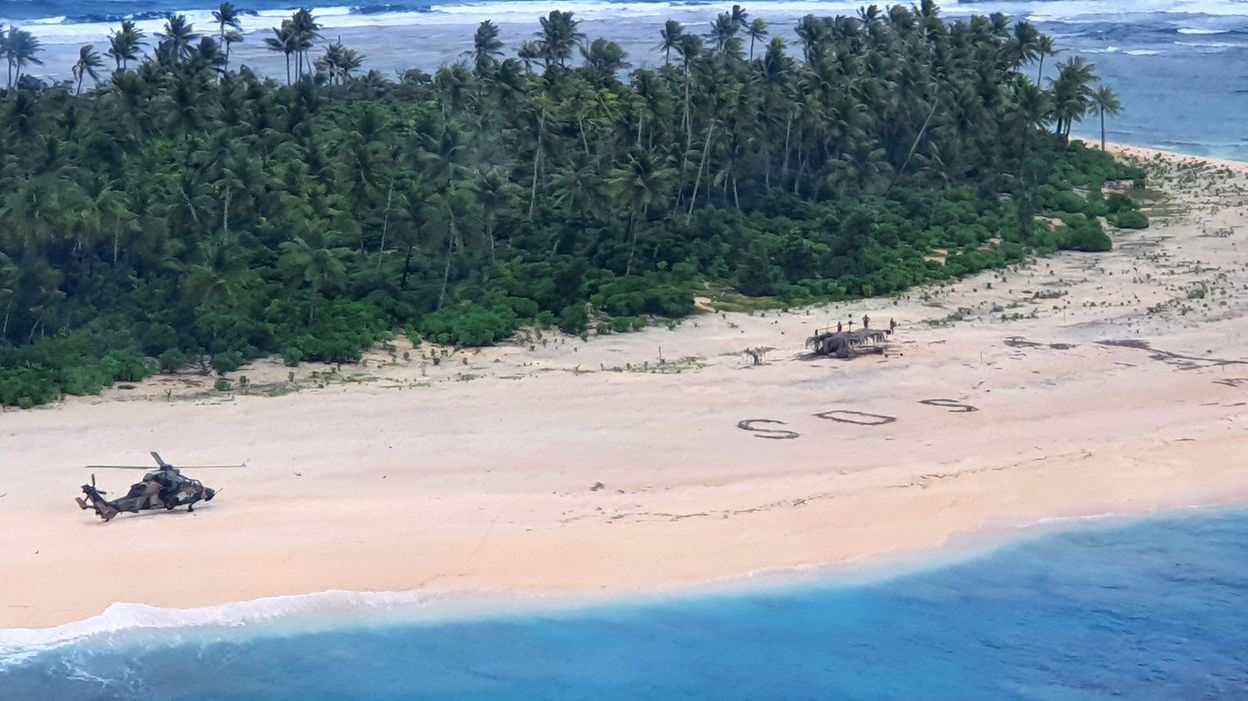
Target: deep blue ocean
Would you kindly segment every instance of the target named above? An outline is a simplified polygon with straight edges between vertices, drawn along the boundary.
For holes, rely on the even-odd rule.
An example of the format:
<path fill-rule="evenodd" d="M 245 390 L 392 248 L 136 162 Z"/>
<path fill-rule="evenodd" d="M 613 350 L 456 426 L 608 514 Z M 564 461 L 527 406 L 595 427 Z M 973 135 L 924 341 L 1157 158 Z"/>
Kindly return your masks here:
<path fill-rule="evenodd" d="M 1125 110 L 1106 125 L 1110 140 L 1203 155 L 1248 160 L 1248 0 L 947 0 L 939 5 L 950 19 L 997 11 L 1032 21 L 1055 38 L 1063 59 L 1079 53 L 1095 63 L 1101 77 L 1120 93 Z M 320 20 L 326 40 L 339 39 L 365 54 L 365 67 L 389 74 L 414 67 L 428 69 L 461 60 L 477 23 L 488 18 L 498 23 L 510 51 L 536 31 L 538 18 L 556 6 L 575 12 L 588 36 L 605 36 L 624 45 L 634 65 L 654 64 L 661 59 L 654 49 L 662 23 L 672 17 L 697 31 L 733 0 L 476 0 L 311 0 L 307 3 Z M 136 18 L 149 35 L 160 30 L 164 14 L 184 12 L 199 31 L 214 31 L 211 10 L 218 0 L 0 0 L 0 26 L 11 22 L 34 32 L 45 44 L 44 66 L 32 72 L 54 79 L 67 79 L 81 43 L 101 45 L 121 17 Z M 274 76 L 284 72 L 283 58 L 264 49 L 261 37 L 299 4 L 291 0 L 234 0 L 243 11 L 244 42 L 233 51 L 238 60 Z M 792 27 L 803 14 L 851 14 L 867 0 L 744 0 L 752 15 L 768 20 L 775 35 L 793 38 Z M 1099 125 L 1089 121 L 1075 127 L 1077 135 L 1099 138 Z"/>
<path fill-rule="evenodd" d="M 990 553 L 864 583 L 844 582 L 836 573 L 801 584 L 725 593 L 690 594 L 534 613 L 495 613 L 453 621 L 385 624 L 376 616 L 356 621 L 349 617 L 303 632 L 298 618 L 244 627 L 119 632 L 87 638 L 0 665 L 0 699 L 66 701 L 136 699 L 306 701 L 356 699 L 534 700 L 701 699 L 718 701 L 887 699 L 1085 701 L 1106 699 L 1235 701 L 1248 698 L 1248 510 L 1189 512 L 1140 520 L 1101 520 L 1026 538 Z"/>

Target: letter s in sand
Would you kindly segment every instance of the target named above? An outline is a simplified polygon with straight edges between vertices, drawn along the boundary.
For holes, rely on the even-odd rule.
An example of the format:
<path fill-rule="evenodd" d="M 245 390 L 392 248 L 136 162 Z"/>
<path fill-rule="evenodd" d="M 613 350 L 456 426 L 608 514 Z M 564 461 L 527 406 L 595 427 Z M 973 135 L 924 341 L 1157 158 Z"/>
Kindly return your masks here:
<path fill-rule="evenodd" d="M 927 399 L 918 401 L 920 404 L 948 408 L 951 413 L 969 413 L 978 411 L 977 407 L 954 400 L 948 399 Z"/>
<path fill-rule="evenodd" d="M 758 424 L 770 424 L 787 425 L 784 421 L 768 419 L 749 419 L 738 422 L 737 427 L 743 430 L 750 431 L 755 433 L 754 438 L 773 439 L 796 439 L 801 435 L 797 432 L 783 429 L 762 428 L 758 428 L 753 425 Z"/>

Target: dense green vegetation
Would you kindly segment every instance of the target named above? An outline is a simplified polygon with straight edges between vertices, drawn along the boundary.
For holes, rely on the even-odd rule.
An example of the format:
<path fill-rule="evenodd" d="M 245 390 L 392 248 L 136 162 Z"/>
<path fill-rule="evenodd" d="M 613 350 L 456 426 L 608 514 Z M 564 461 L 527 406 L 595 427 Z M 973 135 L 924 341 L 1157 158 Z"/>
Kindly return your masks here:
<path fill-rule="evenodd" d="M 1052 54 L 1052 43 L 1028 25 L 996 15 L 949 23 L 926 1 L 918 8 L 864 9 L 858 17 L 804 18 L 795 55 L 740 7 L 719 17 L 705 37 L 669 21 L 657 50 L 662 66 L 632 71 L 618 44 L 584 37 L 571 13 L 552 12 L 514 57 L 505 57 L 494 24 L 481 24 L 463 63 L 428 73 L 412 69 L 396 81 L 357 71 L 364 57 L 344 46 L 320 44 L 315 17 L 301 10 L 265 40 L 288 61 L 285 81 L 267 80 L 228 62 L 229 45 L 242 40 L 228 5 L 205 35 L 175 16 L 162 34 L 147 38 L 127 23 L 110 39 L 111 76 L 94 50 L 84 46 L 70 82 L 46 86 L 23 73 L 38 57 L 38 42 L 19 29 L 0 34 L 10 82 L 0 107 L 0 404 L 28 406 L 195 363 L 227 373 L 260 354 L 278 353 L 291 365 L 303 360 L 350 361 L 389 332 L 465 346 L 500 342 L 525 324 L 556 325 L 571 333 L 633 330 L 650 318 L 689 315 L 695 293 L 712 286 L 789 303 L 891 293 L 925 281 L 952 278 L 1062 248 L 1103 251 L 1111 246 L 1098 217 L 1126 226 L 1147 225 L 1128 197 L 1102 194 L 1102 182 L 1143 176 L 1067 139 L 1071 124 L 1096 108 L 1092 67 L 1077 57 L 1059 65 L 1059 76 L 1041 89 L 1023 68 Z"/>

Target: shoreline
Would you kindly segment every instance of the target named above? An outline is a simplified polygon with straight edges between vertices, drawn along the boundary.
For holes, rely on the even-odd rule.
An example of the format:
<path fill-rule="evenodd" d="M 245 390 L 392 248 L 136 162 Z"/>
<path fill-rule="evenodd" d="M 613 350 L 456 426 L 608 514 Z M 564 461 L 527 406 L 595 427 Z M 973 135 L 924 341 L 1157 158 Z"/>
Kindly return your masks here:
<path fill-rule="evenodd" d="M 236 631 L 238 637 L 317 633 L 348 627 L 448 624 L 539 615 L 565 615 L 600 607 L 640 607 L 702 597 L 731 597 L 814 588 L 850 588 L 866 586 L 984 558 L 1027 541 L 1095 528 L 1130 528 L 1155 519 L 1197 518 L 1244 510 L 1248 499 L 1233 503 L 1174 506 L 1145 513 L 1114 513 L 1045 519 L 1008 528 L 988 529 L 954 535 L 950 540 L 915 550 L 880 553 L 845 562 L 801 568 L 774 568 L 701 582 L 686 582 L 638 590 L 562 594 L 505 590 L 328 591 L 267 597 L 194 608 L 166 608 L 131 602 L 115 602 L 100 614 L 81 620 L 40 628 L 0 628 L 0 670 L 21 664 L 33 655 L 105 635 L 190 630 Z"/>
<path fill-rule="evenodd" d="M 1235 170 L 1248 170 L 1248 160 L 1235 160 L 1231 159 L 1196 155 L 1153 147 L 1143 146 L 1107 141 L 1105 150 L 1112 155 L 1132 157 L 1148 160 L 1149 159 L 1191 164 L 1200 163 L 1222 168 L 1229 168 Z M 1082 140 L 1091 148 L 1099 148 L 1099 141 L 1090 137 Z"/>
<path fill-rule="evenodd" d="M 783 313 L 699 315 L 679 325 L 590 341 L 555 336 L 550 346 L 516 344 L 469 352 L 433 368 L 372 353 L 359 371 L 373 379 L 346 380 L 270 398 L 206 394 L 170 376 L 39 410 L 0 413 L 0 454 L 20 456 L 0 468 L 0 557 L 7 564 L 0 590 L 0 629 L 37 629 L 87 619 L 118 600 L 169 608 L 196 608 L 334 590 L 363 592 L 504 591 L 519 596 L 618 595 L 757 576 L 752 572 L 825 569 L 881 556 L 906 559 L 980 533 L 1011 533 L 1046 519 L 1149 514 L 1177 507 L 1248 504 L 1248 472 L 1231 463 L 1248 445 L 1248 362 L 1236 341 L 1248 328 L 1245 255 L 1234 244 L 1247 230 L 1248 165 L 1166 154 L 1178 177 L 1160 184 L 1182 199 L 1142 232 L 1114 232 L 1115 250 L 1106 254 L 1065 254 L 888 299 L 872 299 Z M 132 461 L 151 448 L 180 463 L 248 461 L 248 470 L 192 475 L 225 492 L 196 514 L 124 516 L 105 526 L 70 503 L 87 463 Z M 863 315 L 901 321 L 893 355 L 846 362 L 799 359 L 804 334 L 832 319 Z M 289 369 L 262 361 L 242 371 L 255 383 L 280 382 Z M 753 425 L 800 434 L 790 439 L 738 427 L 753 418 L 783 423 Z M 743 348 L 771 346 L 766 366 L 746 366 Z M 1234 165 L 1229 180 L 1189 164 Z M 100 474 L 101 487 L 117 490 L 129 477 Z M 1113 146 L 1135 157 L 1152 158 L 1156 151 Z M 893 419 L 886 425 L 860 421 L 862 414 Z"/>

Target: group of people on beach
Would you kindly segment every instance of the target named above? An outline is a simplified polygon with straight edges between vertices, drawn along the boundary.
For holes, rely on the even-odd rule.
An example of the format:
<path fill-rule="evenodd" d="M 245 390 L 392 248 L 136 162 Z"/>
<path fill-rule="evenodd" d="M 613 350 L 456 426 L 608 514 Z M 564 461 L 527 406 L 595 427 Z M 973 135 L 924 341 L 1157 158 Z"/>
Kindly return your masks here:
<path fill-rule="evenodd" d="M 870 317 L 865 313 L 862 318 L 862 330 L 870 330 Z M 894 318 L 890 318 L 887 333 L 891 334 L 896 329 L 897 324 Z M 836 327 L 837 333 L 841 333 L 846 330 L 843 322 L 838 321 Z M 852 332 L 854 322 L 852 318 L 848 321 L 848 331 Z"/>

